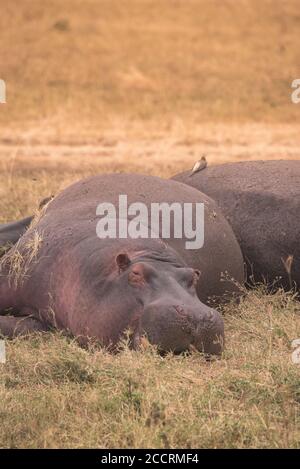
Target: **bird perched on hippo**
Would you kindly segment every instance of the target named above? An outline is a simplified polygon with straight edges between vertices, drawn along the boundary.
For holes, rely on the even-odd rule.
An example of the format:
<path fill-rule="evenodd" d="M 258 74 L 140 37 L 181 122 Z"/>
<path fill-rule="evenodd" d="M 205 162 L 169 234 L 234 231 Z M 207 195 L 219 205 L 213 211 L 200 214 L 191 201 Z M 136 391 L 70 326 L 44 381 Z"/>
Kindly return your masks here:
<path fill-rule="evenodd" d="M 224 164 L 206 167 L 204 171 L 195 173 L 190 178 L 190 171 L 175 175 L 172 179 L 186 184 L 203 192 L 215 200 L 231 225 L 239 243 L 247 266 L 248 280 L 255 282 L 266 282 L 270 285 L 281 286 L 287 290 L 296 288 L 300 291 L 300 161 L 292 160 L 279 160 L 275 161 L 253 161 Z"/>
<path fill-rule="evenodd" d="M 0 285 L 0 333 L 9 337 L 34 331 L 55 328 L 68 331 L 83 344 L 93 339 L 113 349 L 127 329 L 131 329 L 132 347 L 138 347 L 143 334 L 161 350 L 179 352 L 192 346 L 207 353 L 217 354 L 221 353 L 224 337 L 223 320 L 219 312 L 206 304 L 210 297 L 220 298 L 237 292 L 236 282 L 243 283 L 243 261 L 239 246 L 230 227 L 213 200 L 196 190 L 178 182 L 165 180 L 155 177 L 130 174 L 112 174 L 95 176 L 78 182 L 65 189 L 43 208 L 41 214 L 30 226 L 17 243 L 1 260 Z M 186 249 L 186 242 L 190 240 L 185 234 L 180 238 L 174 237 L 175 227 L 171 217 L 171 236 L 166 238 L 160 232 L 157 237 L 132 238 L 121 237 L 101 239 L 96 233 L 99 222 L 97 207 L 101 204 L 117 207 L 120 194 L 126 194 L 129 204 L 142 203 L 149 208 L 152 203 L 182 204 L 204 204 L 204 246 L 200 249 Z M 121 216 L 117 209 L 116 219 Z M 227 272 L 228 278 L 221 278 Z"/>

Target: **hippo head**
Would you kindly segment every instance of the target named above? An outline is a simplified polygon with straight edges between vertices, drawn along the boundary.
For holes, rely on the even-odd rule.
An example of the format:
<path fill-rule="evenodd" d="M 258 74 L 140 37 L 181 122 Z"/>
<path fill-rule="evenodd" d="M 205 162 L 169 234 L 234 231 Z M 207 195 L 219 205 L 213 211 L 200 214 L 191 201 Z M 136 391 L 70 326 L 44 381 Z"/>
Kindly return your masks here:
<path fill-rule="evenodd" d="M 132 257 L 126 253 L 119 253 L 116 257 L 116 262 L 119 269 L 119 280 L 134 297 L 136 301 L 140 306 L 137 323 L 134 331 L 133 342 L 134 346 L 138 346 L 142 336 L 146 335 L 150 343 L 157 345 L 159 350 L 166 351 L 181 352 L 193 347 L 204 353 L 218 355 L 222 352 L 224 339 L 224 327 L 222 318 L 217 311 L 205 305 L 199 300 L 195 288 L 200 276 L 200 272 L 188 267 L 169 251 L 163 258 L 160 253 L 149 253 L 145 255 Z"/>

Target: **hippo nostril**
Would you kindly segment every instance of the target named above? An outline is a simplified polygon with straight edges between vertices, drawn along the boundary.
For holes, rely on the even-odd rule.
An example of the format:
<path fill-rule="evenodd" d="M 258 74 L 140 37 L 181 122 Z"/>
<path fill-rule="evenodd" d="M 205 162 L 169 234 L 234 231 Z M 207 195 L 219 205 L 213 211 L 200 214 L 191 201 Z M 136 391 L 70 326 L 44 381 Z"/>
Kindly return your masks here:
<path fill-rule="evenodd" d="M 197 325 L 192 334 L 193 339 L 192 343 L 197 349 L 201 350 L 206 353 L 214 355 L 220 355 L 222 352 L 224 344 L 224 327 L 222 318 L 218 312 L 212 309 L 207 309 L 201 316 L 198 320 Z"/>
<path fill-rule="evenodd" d="M 215 315 L 213 311 L 209 310 L 202 314 L 194 313 L 188 310 L 181 305 L 175 305 L 174 308 L 177 314 L 177 319 L 178 323 L 183 331 L 189 334 L 194 338 L 195 337 L 203 336 L 204 332 L 209 330 L 214 327 L 215 319 Z"/>

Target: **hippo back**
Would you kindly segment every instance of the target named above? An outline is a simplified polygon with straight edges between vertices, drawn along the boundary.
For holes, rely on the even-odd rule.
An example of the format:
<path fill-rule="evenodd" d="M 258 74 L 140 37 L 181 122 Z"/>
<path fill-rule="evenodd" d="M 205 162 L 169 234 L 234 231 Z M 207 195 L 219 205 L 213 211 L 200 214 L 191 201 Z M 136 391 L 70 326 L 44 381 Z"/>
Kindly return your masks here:
<path fill-rule="evenodd" d="M 300 287 L 300 244 L 299 240 L 300 224 L 300 161 L 259 161 L 231 163 L 208 167 L 190 177 L 190 171 L 176 175 L 172 179 L 186 184 L 203 192 L 211 197 L 216 201 L 231 225 L 240 244 L 248 269 L 248 278 L 257 281 L 275 282 L 288 289 L 295 283 Z"/>

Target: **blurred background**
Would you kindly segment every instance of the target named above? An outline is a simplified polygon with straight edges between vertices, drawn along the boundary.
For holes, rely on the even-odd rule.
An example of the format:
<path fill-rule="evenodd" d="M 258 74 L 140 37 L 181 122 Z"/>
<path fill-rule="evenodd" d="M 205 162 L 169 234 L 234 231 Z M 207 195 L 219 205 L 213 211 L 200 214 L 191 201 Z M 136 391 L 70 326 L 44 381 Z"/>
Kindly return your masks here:
<path fill-rule="evenodd" d="M 1 50 L 0 54 L 1 74 L 8 84 L 8 105 L 1 113 L 1 124 L 13 123 L 27 126 L 44 119 L 55 126 L 62 120 L 103 129 L 116 119 L 156 124 L 165 128 L 176 118 L 198 123 L 209 121 L 245 121 L 292 122 L 300 116 L 300 111 L 290 103 L 291 81 L 300 76 L 300 9 L 298 0 L 61 0 L 43 2 L 39 0 L 1 0 L 0 35 Z"/>
<path fill-rule="evenodd" d="M 292 81 L 300 76 L 300 0 L 50 0 L 0 0 L 0 77 L 6 81 L 8 103 L 0 106 L 0 168 L 6 193 L 8 181 L 12 187 L 16 177 L 38 172 L 40 182 L 43 170 L 55 172 L 55 181 L 99 171 L 137 171 L 166 176 L 191 167 L 202 154 L 206 155 L 209 164 L 252 159 L 300 158 L 300 106 L 291 102 Z"/>

